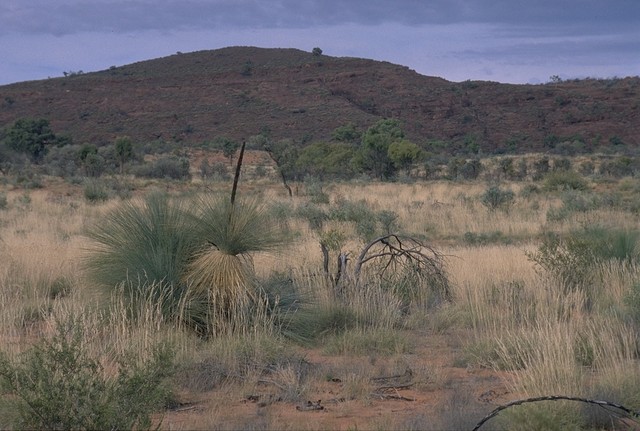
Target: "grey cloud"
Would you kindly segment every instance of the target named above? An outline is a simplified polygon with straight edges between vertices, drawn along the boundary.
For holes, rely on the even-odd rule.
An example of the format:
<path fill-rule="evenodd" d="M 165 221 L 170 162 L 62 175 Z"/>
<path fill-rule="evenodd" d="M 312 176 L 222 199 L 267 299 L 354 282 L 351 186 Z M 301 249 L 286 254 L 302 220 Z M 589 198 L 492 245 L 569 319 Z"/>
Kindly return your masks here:
<path fill-rule="evenodd" d="M 0 6 L 0 32 L 46 33 L 59 35 L 85 31 L 106 31 L 127 32 L 145 30 L 167 30 L 229 28 L 300 28 L 351 23 L 372 25 L 390 22 L 408 25 L 445 24 L 458 22 L 505 23 L 525 26 L 530 25 L 559 28 L 580 25 L 590 27 L 597 24 L 610 26 L 612 22 L 624 26 L 637 25 L 637 18 L 640 14 L 640 3 L 636 0 L 572 0 L 566 1 L 552 0 L 528 1 L 518 0 L 284 0 L 168 0 L 151 2 L 142 0 L 87 0 L 83 1 L 55 0 L 23 2 L 15 0 Z"/>
<path fill-rule="evenodd" d="M 471 61 L 487 61 L 496 64 L 542 65 L 551 64 L 584 68 L 583 73 L 590 74 L 588 67 L 598 67 L 607 66 L 619 68 L 624 75 L 624 69 L 629 73 L 634 73 L 631 59 L 636 58 L 638 50 L 638 41 L 610 39 L 605 38 L 599 39 L 595 38 L 587 40 L 570 39 L 566 40 L 544 40 L 510 44 L 505 46 L 495 47 L 488 47 L 480 49 L 461 50 L 451 55 Z"/>

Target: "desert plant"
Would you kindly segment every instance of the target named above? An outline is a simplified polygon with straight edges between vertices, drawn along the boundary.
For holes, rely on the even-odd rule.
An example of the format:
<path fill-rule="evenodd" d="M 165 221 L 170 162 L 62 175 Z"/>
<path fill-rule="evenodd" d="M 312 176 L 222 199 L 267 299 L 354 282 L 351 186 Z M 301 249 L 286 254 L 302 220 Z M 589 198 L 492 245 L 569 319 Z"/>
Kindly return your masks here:
<path fill-rule="evenodd" d="M 185 291 L 185 286 L 182 280 L 186 266 L 201 241 L 193 225 L 193 220 L 188 214 L 182 203 L 160 192 L 153 192 L 142 201 L 127 201 L 106 214 L 101 221 L 90 228 L 85 234 L 94 242 L 87 260 L 90 277 L 101 285 L 111 288 L 124 285 L 127 298 L 135 299 L 145 299 L 149 293 L 165 302 L 163 309 L 169 315 L 175 314 Z"/>
<path fill-rule="evenodd" d="M 124 164 L 131 160 L 134 156 L 133 142 L 130 137 L 124 136 L 120 136 L 122 137 L 117 137 L 114 143 L 114 150 L 119 166 L 119 173 L 123 175 L 124 169 Z"/>
<path fill-rule="evenodd" d="M 349 330 L 330 336 L 323 342 L 324 350 L 327 354 L 338 355 L 370 355 L 375 354 L 388 355 L 410 353 L 413 348 L 409 340 L 396 330 L 381 328 L 372 328 L 364 330 L 356 328 Z"/>
<path fill-rule="evenodd" d="M 592 273 L 594 259 L 593 250 L 588 242 L 576 236 L 570 236 L 563 238 L 554 234 L 547 234 L 536 252 L 529 254 L 529 258 L 542 269 L 552 275 L 560 284 L 565 289 L 570 290 L 578 288 L 582 286 Z"/>
<path fill-rule="evenodd" d="M 6 136 L 4 139 L 7 146 L 13 150 L 28 155 L 32 161 L 37 162 L 41 161 L 49 148 L 58 143 L 57 138 L 50 127 L 49 121 L 45 119 L 19 119 L 6 129 Z"/>
<path fill-rule="evenodd" d="M 152 426 L 151 414 L 162 406 L 170 394 L 166 381 L 173 371 L 173 354 L 168 347 L 157 347 L 152 359 L 138 365 L 133 358 L 121 358 L 116 378 L 108 378 L 99 360 L 89 354 L 79 319 L 73 317 L 65 321 L 57 321 L 55 334 L 49 339 L 44 339 L 28 350 L 17 360 L 11 360 L 5 355 L 0 355 L 0 379 L 11 396 L 3 398 L 2 403 L 9 403 L 17 413 L 17 427 L 23 429 L 113 429 L 143 429 Z"/>
<path fill-rule="evenodd" d="M 206 242 L 206 246 L 199 250 L 184 274 L 183 281 L 190 286 L 191 295 L 206 296 L 210 311 L 208 332 L 213 334 L 246 330 L 264 297 L 258 289 L 253 267 L 252 253 L 271 251 L 284 242 L 284 237 L 278 225 L 272 221 L 266 208 L 255 200 L 238 200 L 232 202 L 222 198 L 201 198 L 197 203 L 196 230 L 197 237 Z"/>

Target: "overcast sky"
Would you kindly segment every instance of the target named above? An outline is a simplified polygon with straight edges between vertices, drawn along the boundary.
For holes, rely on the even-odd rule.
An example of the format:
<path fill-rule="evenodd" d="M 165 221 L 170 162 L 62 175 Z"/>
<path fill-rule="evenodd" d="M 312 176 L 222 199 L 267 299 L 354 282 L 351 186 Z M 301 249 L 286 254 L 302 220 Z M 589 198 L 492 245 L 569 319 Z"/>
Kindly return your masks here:
<path fill-rule="evenodd" d="M 294 48 L 310 51 L 314 47 L 321 47 L 326 55 L 370 58 L 405 65 L 424 75 L 439 76 L 452 81 L 481 80 L 515 83 L 546 83 L 552 74 L 565 78 L 640 76 L 640 0 L 271 0 L 3 0 L 0 4 L 0 84 L 62 76 L 64 71 L 95 71 L 172 54 L 241 45 L 246 46 Z"/>

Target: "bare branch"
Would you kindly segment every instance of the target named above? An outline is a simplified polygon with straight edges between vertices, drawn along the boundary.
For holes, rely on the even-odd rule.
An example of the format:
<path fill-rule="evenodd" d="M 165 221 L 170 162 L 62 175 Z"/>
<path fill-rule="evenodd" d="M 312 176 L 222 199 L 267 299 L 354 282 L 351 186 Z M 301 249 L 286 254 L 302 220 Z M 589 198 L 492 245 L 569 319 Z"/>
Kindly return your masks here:
<path fill-rule="evenodd" d="M 556 396 L 543 396 L 517 400 L 508 403 L 500 406 L 495 409 L 486 416 L 479 422 L 476 425 L 473 429 L 473 431 L 477 431 L 482 425 L 495 416 L 501 411 L 514 406 L 530 403 L 544 401 L 549 401 L 564 400 L 575 401 L 597 405 L 602 407 L 606 406 L 615 408 L 622 411 L 627 414 L 629 418 L 638 423 L 634 418 L 640 418 L 640 413 L 632 410 L 622 405 L 607 401 L 594 400 L 576 397 L 558 395 Z"/>
<path fill-rule="evenodd" d="M 363 265 L 368 262 L 376 260 L 381 261 L 381 268 L 378 273 L 382 276 L 391 268 L 395 268 L 400 265 L 417 273 L 436 278 L 442 285 L 445 298 L 449 299 L 448 283 L 444 270 L 444 256 L 432 248 L 412 237 L 406 237 L 395 234 L 388 234 L 377 238 L 366 244 L 355 263 L 354 274 L 357 283 Z"/>

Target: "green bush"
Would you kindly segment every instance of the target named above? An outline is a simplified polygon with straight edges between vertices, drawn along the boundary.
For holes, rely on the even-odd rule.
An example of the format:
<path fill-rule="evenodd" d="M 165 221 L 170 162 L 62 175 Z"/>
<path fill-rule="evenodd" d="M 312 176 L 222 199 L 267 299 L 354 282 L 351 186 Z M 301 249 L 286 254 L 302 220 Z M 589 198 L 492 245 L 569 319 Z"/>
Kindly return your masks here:
<path fill-rule="evenodd" d="M 536 253 L 530 253 L 529 258 L 541 268 L 556 278 L 565 289 L 570 290 L 578 288 L 585 288 L 593 285 L 593 276 L 596 268 L 596 264 L 613 260 L 618 262 L 630 264 L 639 262 L 640 256 L 640 232 L 615 229 L 607 229 L 600 227 L 592 227 L 587 229 L 572 232 L 563 237 L 553 234 L 546 235 Z"/>
<path fill-rule="evenodd" d="M 640 283 L 636 283 L 631 286 L 630 290 L 625 298 L 625 304 L 627 308 L 629 315 L 633 320 L 636 324 L 640 324 Z"/>
<path fill-rule="evenodd" d="M 139 364 L 132 358 L 121 358 L 117 375 L 113 378 L 106 377 L 99 360 L 89 354 L 79 319 L 69 319 L 69 321 L 57 323 L 55 332 L 51 338 L 43 340 L 26 352 L 17 360 L 9 360 L 5 354 L 0 355 L 0 380 L 9 395 L 0 400 L 16 413 L 16 423 L 11 425 L 21 429 L 81 430 L 86 429 L 109 429 L 113 430 L 148 429 L 152 425 L 151 414 L 161 408 L 169 398 L 170 392 L 166 383 L 173 372 L 173 353 L 166 346 L 157 348 L 149 361 Z"/>
<path fill-rule="evenodd" d="M 187 179 L 191 177 L 189 170 L 190 165 L 188 159 L 182 157 L 170 156 L 163 156 L 153 162 L 137 166 L 133 170 L 134 175 L 140 177 L 164 179 L 166 178 L 178 180 Z"/>
<path fill-rule="evenodd" d="M 501 231 L 483 232 L 477 233 L 468 231 L 464 233 L 463 238 L 465 244 L 472 246 L 485 246 L 491 244 L 511 244 L 512 240 L 504 235 Z"/>
<path fill-rule="evenodd" d="M 625 156 L 621 156 L 612 160 L 603 162 L 600 167 L 600 172 L 605 175 L 615 178 L 621 178 L 627 176 L 631 176 L 640 169 L 640 159 Z"/>
<path fill-rule="evenodd" d="M 384 211 L 377 213 L 370 208 L 366 200 L 354 201 L 343 199 L 337 201 L 330 208 L 328 214 L 328 218 L 332 220 L 351 222 L 355 224 L 356 232 L 362 241 L 370 241 L 377 235 L 388 233 L 387 228 L 395 228 L 395 220 L 392 212 Z"/>
<path fill-rule="evenodd" d="M 588 183 L 581 175 L 574 171 L 555 171 L 548 174 L 544 177 L 544 190 L 549 191 L 579 190 L 588 190 Z"/>
<path fill-rule="evenodd" d="M 0 192 L 0 210 L 3 210 L 8 208 L 8 202 L 7 198 L 6 193 L 2 192 L 1 194 Z"/>
<path fill-rule="evenodd" d="M 356 313 L 346 306 L 336 305 L 328 306 L 310 306 L 299 309 L 289 320 L 287 326 L 283 328 L 283 334 L 288 338 L 304 345 L 309 345 L 330 335 L 334 335 L 356 327 L 358 324 Z"/>
<path fill-rule="evenodd" d="M 86 200 L 91 203 L 95 203 L 107 201 L 109 198 L 109 191 L 103 182 L 98 180 L 87 180 L 84 184 L 83 192 Z"/>
<path fill-rule="evenodd" d="M 508 211 L 514 202 L 515 196 L 514 191 L 501 189 L 499 186 L 490 186 L 481 196 L 481 203 L 491 211 L 500 210 Z"/>
<path fill-rule="evenodd" d="M 323 228 L 324 222 L 329 218 L 326 212 L 323 208 L 316 204 L 310 203 L 302 203 L 296 210 L 296 215 L 304 219 L 309 223 L 309 227 L 314 230 L 319 230 Z"/>

